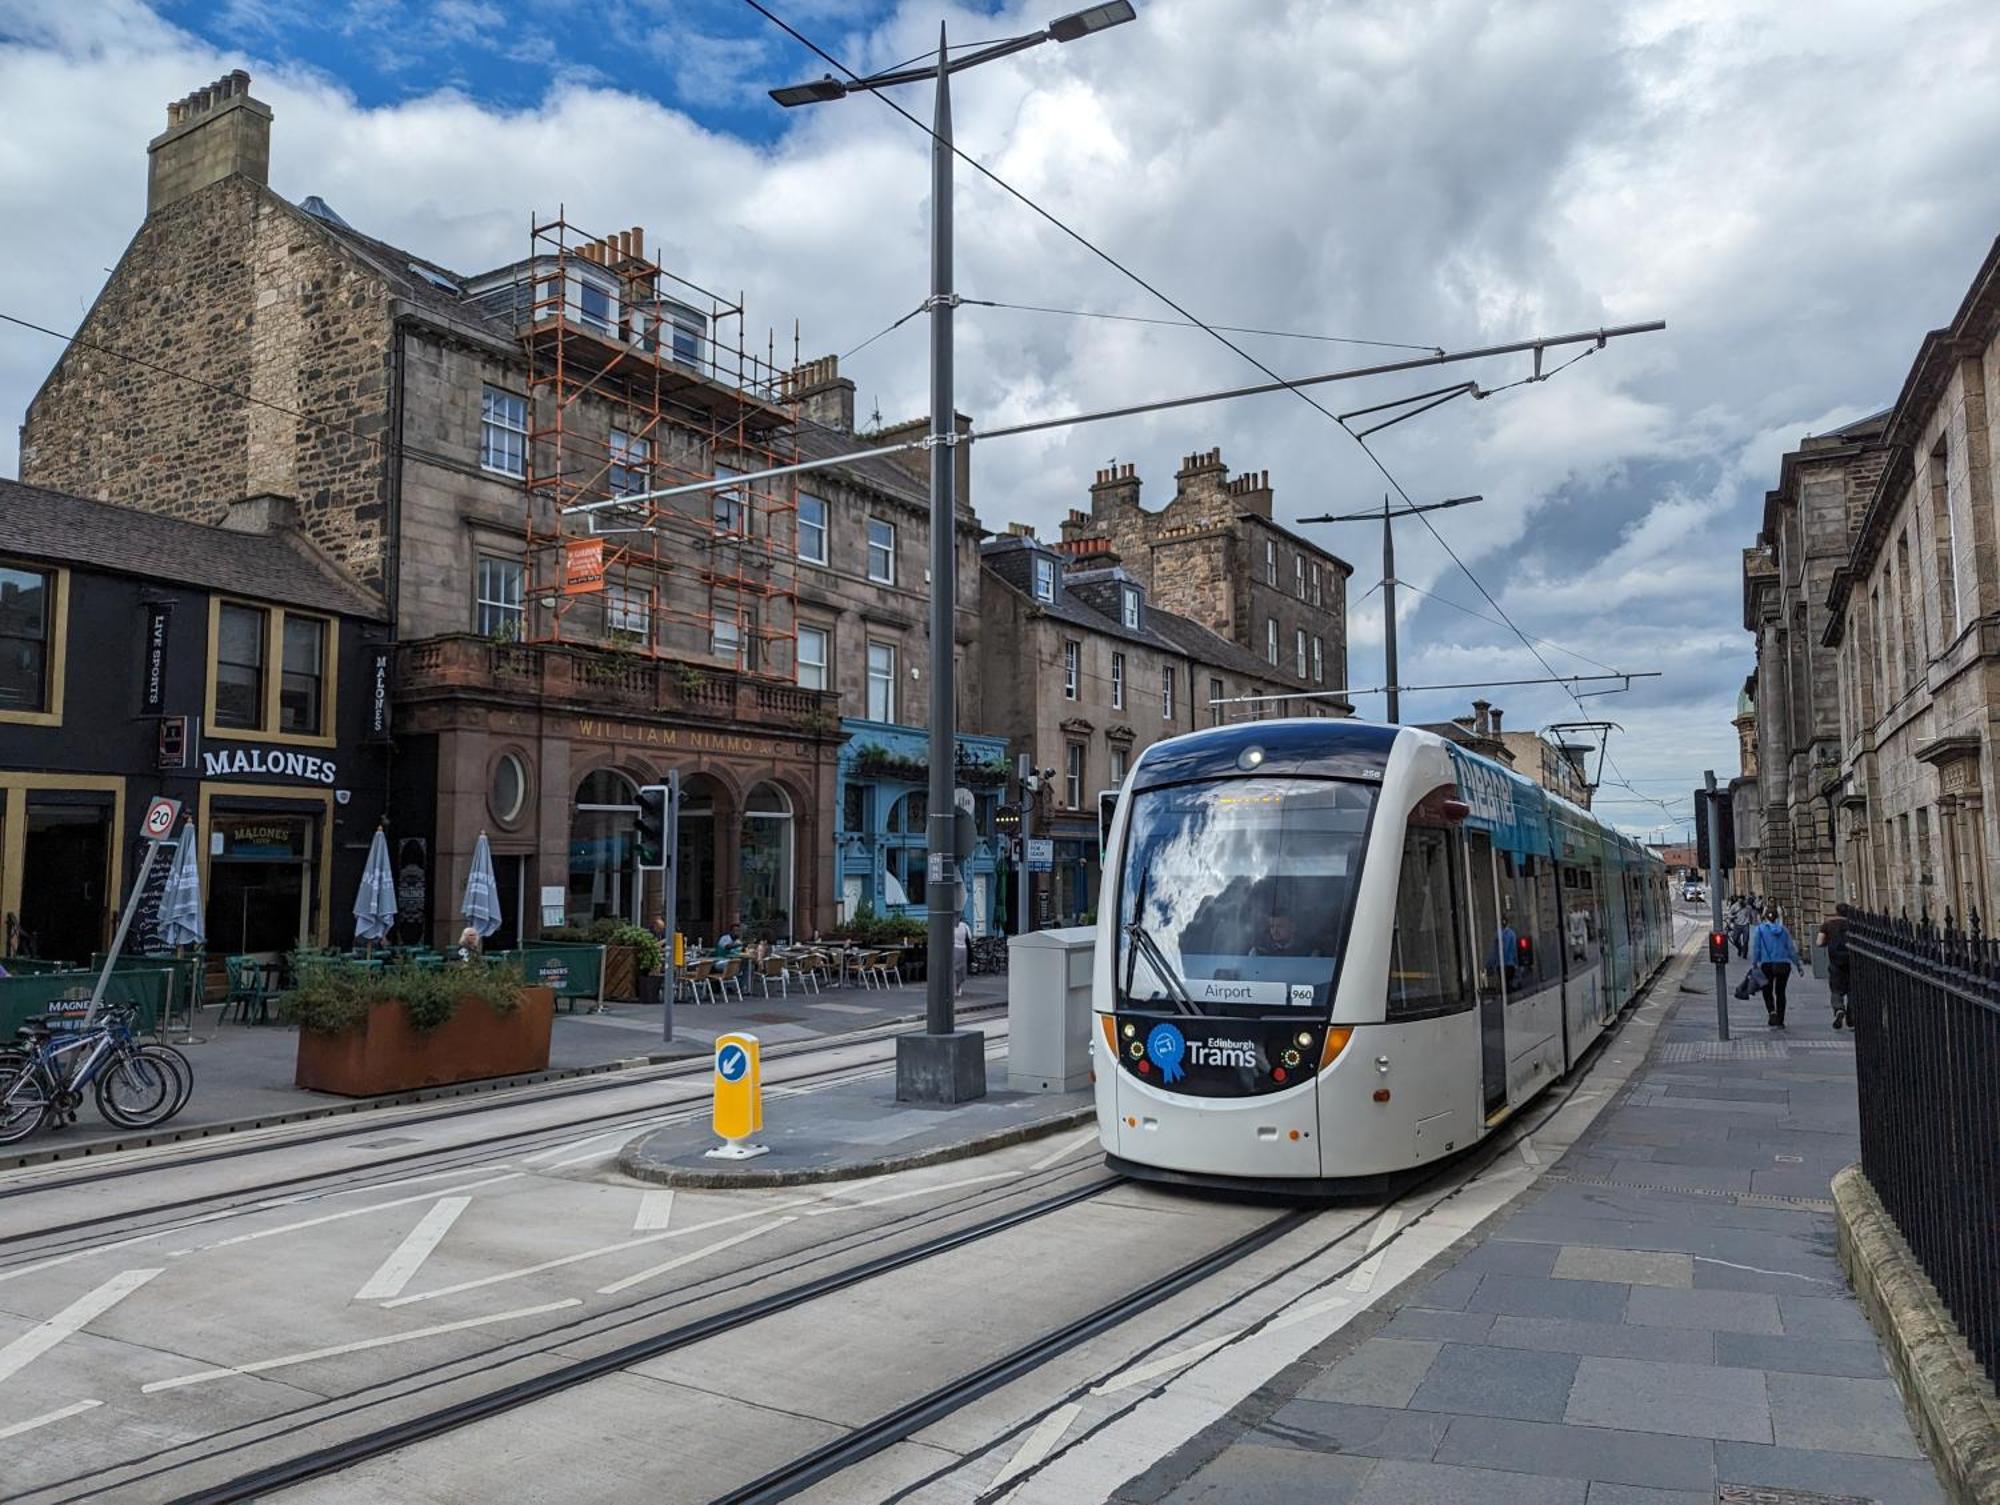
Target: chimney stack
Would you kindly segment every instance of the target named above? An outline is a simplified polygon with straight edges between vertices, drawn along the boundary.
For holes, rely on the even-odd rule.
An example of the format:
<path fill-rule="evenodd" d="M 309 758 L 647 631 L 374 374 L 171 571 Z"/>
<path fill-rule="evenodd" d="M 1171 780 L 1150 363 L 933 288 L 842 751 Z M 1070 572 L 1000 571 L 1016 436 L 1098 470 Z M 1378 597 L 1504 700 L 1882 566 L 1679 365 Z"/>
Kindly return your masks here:
<path fill-rule="evenodd" d="M 1490 727 L 1492 735 L 1497 738 L 1502 734 L 1502 727 L 1503 711 L 1497 707 L 1493 707 L 1490 712 Z"/>
<path fill-rule="evenodd" d="M 1114 462 L 1107 468 L 1098 470 L 1090 490 L 1091 513 L 1092 517 L 1103 517 L 1122 509 L 1139 509 L 1141 483 L 1134 464 Z"/>
<path fill-rule="evenodd" d="M 838 356 L 828 355 L 803 362 L 787 374 L 785 384 L 788 396 L 800 403 L 804 417 L 814 423 L 842 434 L 854 433 L 856 384 L 839 374 Z"/>
<path fill-rule="evenodd" d="M 239 174 L 264 187 L 268 182 L 272 109 L 249 95 L 250 76 L 241 68 L 167 106 L 167 129 L 149 143 L 148 216 L 228 177 Z"/>
<path fill-rule="evenodd" d="M 1472 703 L 1475 728 L 1479 735 L 1484 736 L 1490 735 L 1492 729 L 1490 716 L 1491 706 L 1489 701 L 1482 699 L 1475 699 Z"/>

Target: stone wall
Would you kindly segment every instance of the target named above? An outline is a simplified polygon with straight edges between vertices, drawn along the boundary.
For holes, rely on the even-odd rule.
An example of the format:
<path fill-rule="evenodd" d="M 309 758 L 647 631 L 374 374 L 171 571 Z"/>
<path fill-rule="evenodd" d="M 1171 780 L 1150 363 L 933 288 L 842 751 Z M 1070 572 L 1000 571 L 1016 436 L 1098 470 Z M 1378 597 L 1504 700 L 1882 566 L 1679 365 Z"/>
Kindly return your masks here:
<path fill-rule="evenodd" d="M 266 491 L 296 498 L 306 534 L 337 562 L 370 586 L 382 584 L 386 538 L 387 316 L 381 283 L 279 199 L 247 178 L 236 175 L 185 196 L 147 219 L 121 257 L 79 333 L 29 406 L 22 433 L 21 472 L 23 481 L 204 523 L 218 522 L 232 500 Z M 92 346 L 144 357 L 147 366 Z"/>

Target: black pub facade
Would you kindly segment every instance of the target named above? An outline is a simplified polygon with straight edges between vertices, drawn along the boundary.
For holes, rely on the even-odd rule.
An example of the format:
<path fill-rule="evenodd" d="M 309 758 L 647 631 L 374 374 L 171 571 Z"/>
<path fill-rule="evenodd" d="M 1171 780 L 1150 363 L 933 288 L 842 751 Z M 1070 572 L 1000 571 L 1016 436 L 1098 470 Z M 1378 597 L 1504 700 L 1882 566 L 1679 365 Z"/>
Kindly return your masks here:
<path fill-rule="evenodd" d="M 149 798 L 178 798 L 198 831 L 209 953 L 277 955 L 300 944 L 344 944 L 352 939 L 352 904 L 369 844 L 386 806 L 388 773 L 388 633 L 381 604 L 329 563 L 298 531 L 291 502 L 264 496 L 234 505 L 224 526 L 199 525 L 0 479 L 0 899 L 7 953 L 83 961 L 108 943 L 141 854 L 137 823 Z"/>

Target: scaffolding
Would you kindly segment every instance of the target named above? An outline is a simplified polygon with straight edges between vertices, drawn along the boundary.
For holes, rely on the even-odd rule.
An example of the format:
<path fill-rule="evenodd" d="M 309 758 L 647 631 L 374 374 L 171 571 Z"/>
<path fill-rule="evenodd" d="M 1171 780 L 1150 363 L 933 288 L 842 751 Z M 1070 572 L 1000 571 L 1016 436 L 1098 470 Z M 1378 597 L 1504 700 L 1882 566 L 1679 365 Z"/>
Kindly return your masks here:
<path fill-rule="evenodd" d="M 792 373 L 747 348 L 743 303 L 703 289 L 648 258 L 640 228 L 599 237 L 585 235 L 561 214 L 532 223 L 530 257 L 517 267 L 509 289 L 529 371 L 524 437 L 526 502 L 523 639 L 531 643 L 583 645 L 794 683 L 796 667 L 798 487 L 793 476 L 667 499 L 646 494 L 677 485 L 798 462 L 798 413 Z"/>

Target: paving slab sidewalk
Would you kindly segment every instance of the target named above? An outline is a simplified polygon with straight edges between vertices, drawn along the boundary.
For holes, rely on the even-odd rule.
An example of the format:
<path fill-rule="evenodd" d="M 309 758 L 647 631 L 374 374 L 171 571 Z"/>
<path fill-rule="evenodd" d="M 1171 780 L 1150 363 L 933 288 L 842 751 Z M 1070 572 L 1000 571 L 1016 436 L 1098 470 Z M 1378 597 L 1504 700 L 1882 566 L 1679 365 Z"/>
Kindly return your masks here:
<path fill-rule="evenodd" d="M 917 984 L 883 990 L 853 987 L 767 998 L 754 995 L 742 1003 L 676 1007 L 674 1043 L 662 1043 L 658 1006 L 611 1003 L 601 1013 L 557 1009 L 551 1047 L 551 1074 L 613 1067 L 620 1063 L 707 1055 L 719 1033 L 741 1031 L 756 1034 L 766 1047 L 862 1030 L 924 1016 L 924 989 Z M 304 1112 L 354 1109 L 358 1101 L 295 1087 L 296 1031 L 278 1024 L 218 1024 L 212 1009 L 204 1008 L 193 1030 L 198 1043 L 184 1044 L 185 1030 L 172 1029 L 160 1037 L 183 1051 L 195 1069 L 196 1087 L 189 1104 L 163 1131 L 177 1133 L 249 1124 Z M 145 1139 L 103 1123 L 87 1105 L 76 1123 L 55 1134 L 45 1131 L 9 1149 L 5 1161 Z M 1007 976 L 984 974 L 970 978 L 960 996 L 960 1007 L 973 1008 L 1006 1002 Z"/>
<path fill-rule="evenodd" d="M 1731 1004 L 1731 1042 L 1717 1042 L 1709 966 L 1695 964 L 1647 1063 L 1588 1133 L 1514 1205 L 1180 1451 L 1115 1494 L 1120 1504 L 1416 1505 L 1521 1501 L 1544 1505 L 1714 1505 L 1718 1499 L 1923 1505 L 1945 1499 L 1867 1322 L 1837 1268 L 1830 1177 L 1859 1156 L 1852 1034 L 1833 1030 L 1826 985 L 1807 976 L 1793 982 L 1786 1030 L 1769 1029 L 1759 1001 Z"/>

